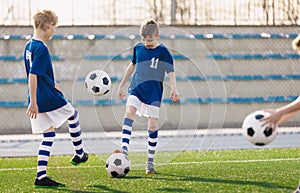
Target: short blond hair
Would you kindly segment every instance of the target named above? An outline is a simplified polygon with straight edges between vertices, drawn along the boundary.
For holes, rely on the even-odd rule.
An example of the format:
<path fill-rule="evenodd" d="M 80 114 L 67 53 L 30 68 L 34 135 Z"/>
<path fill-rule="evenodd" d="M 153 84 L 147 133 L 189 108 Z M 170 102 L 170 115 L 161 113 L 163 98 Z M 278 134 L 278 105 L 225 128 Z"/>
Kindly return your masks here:
<path fill-rule="evenodd" d="M 292 48 L 297 51 L 297 49 L 300 53 L 300 33 L 292 42 Z"/>
<path fill-rule="evenodd" d="M 153 19 L 146 19 L 141 25 L 140 31 L 140 35 L 143 37 L 155 35 L 155 36 L 159 35 L 159 26 L 157 22 Z"/>
<path fill-rule="evenodd" d="M 49 10 L 38 11 L 33 17 L 34 23 L 34 28 L 37 29 L 41 28 L 39 29 L 45 30 L 47 29 L 47 25 L 53 23 L 56 27 L 58 20 L 58 16 L 53 11 Z"/>

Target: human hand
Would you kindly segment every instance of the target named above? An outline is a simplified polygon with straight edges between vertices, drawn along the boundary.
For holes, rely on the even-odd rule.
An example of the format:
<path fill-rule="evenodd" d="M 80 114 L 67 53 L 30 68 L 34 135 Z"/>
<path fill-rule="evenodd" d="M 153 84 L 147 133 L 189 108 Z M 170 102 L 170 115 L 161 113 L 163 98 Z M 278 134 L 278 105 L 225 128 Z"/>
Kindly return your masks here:
<path fill-rule="evenodd" d="M 262 126 L 270 125 L 268 126 L 274 130 L 277 127 L 278 123 L 282 116 L 282 114 L 278 111 L 274 109 L 267 109 L 263 111 L 270 113 L 269 114 L 269 115 L 262 118 L 259 120 L 262 122 Z"/>
<path fill-rule="evenodd" d="M 32 119 L 36 119 L 38 112 L 39 114 L 38 110 L 38 107 L 36 103 L 30 103 L 27 109 L 26 114 Z"/>
<path fill-rule="evenodd" d="M 121 86 L 120 88 L 119 86 L 118 91 L 118 95 L 120 99 L 123 99 L 126 95 L 126 94 Z"/>
<path fill-rule="evenodd" d="M 170 96 L 172 100 L 173 103 L 177 103 L 179 99 L 179 95 L 176 89 L 171 89 Z"/>

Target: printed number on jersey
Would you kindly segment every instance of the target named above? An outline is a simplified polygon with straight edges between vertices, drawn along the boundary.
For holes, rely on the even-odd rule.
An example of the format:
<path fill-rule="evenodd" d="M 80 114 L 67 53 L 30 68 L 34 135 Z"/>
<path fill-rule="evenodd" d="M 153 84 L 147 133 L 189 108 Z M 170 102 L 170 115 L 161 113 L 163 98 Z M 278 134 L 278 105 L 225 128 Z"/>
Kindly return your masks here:
<path fill-rule="evenodd" d="M 151 62 L 150 68 L 157 69 L 158 65 L 159 58 L 155 58 L 157 59 L 153 58 L 152 57 Z"/>
<path fill-rule="evenodd" d="M 31 53 L 30 51 L 26 50 L 26 60 L 29 60 L 29 64 L 31 68 L 32 66 Z"/>

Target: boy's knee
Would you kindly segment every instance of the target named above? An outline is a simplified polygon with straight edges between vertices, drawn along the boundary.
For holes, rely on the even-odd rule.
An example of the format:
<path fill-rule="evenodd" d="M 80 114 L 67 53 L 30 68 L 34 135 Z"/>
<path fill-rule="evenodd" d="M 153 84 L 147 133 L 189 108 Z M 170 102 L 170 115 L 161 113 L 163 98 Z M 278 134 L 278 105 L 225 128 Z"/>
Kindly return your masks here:
<path fill-rule="evenodd" d="M 149 118 L 148 126 L 148 130 L 152 131 L 156 131 L 158 129 L 157 122 L 158 122 L 157 119 L 153 118 Z"/>
<path fill-rule="evenodd" d="M 129 106 L 127 107 L 126 108 L 126 115 L 125 115 L 127 118 L 134 119 L 136 113 L 136 109 L 133 107 Z"/>

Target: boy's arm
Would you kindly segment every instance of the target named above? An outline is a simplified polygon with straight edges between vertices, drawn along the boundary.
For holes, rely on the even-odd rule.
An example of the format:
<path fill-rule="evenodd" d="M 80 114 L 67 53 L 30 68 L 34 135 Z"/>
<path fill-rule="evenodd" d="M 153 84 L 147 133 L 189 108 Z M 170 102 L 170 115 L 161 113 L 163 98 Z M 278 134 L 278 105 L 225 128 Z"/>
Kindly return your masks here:
<path fill-rule="evenodd" d="M 171 86 L 170 96 L 173 102 L 176 103 L 179 99 L 179 95 L 177 90 L 176 77 L 175 72 L 169 72 L 168 74 Z"/>
<path fill-rule="evenodd" d="M 266 125 L 268 123 L 273 128 L 274 128 L 278 125 L 281 124 L 289 119 L 297 113 L 300 109 L 300 97 L 297 98 L 297 99 L 290 103 L 284 106 L 274 110 L 265 110 L 270 113 L 270 115 L 261 119 L 262 122 L 266 122 L 262 125 Z"/>
<path fill-rule="evenodd" d="M 124 99 L 122 98 L 126 96 L 126 95 L 125 91 L 123 89 L 126 83 L 131 76 L 135 70 L 135 65 L 131 62 L 128 66 L 126 70 L 125 69 L 125 73 L 119 86 L 118 93 L 120 99 Z"/>
<path fill-rule="evenodd" d="M 286 121 L 297 113 L 300 109 L 300 97 L 297 98 L 297 99 L 290 103 L 282 107 L 277 109 L 276 111 L 280 114 L 282 115 L 278 122 L 278 124 L 280 124 Z"/>
<path fill-rule="evenodd" d="M 54 81 L 54 85 L 57 90 L 60 90 L 58 82 Z"/>
<path fill-rule="evenodd" d="M 29 105 L 26 113 L 30 118 L 35 119 L 38 113 L 38 109 L 36 96 L 37 84 L 37 76 L 34 74 L 29 73 L 28 83 L 30 96 L 30 103 Z"/>

